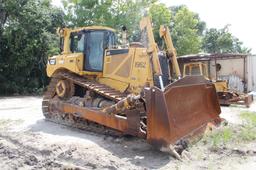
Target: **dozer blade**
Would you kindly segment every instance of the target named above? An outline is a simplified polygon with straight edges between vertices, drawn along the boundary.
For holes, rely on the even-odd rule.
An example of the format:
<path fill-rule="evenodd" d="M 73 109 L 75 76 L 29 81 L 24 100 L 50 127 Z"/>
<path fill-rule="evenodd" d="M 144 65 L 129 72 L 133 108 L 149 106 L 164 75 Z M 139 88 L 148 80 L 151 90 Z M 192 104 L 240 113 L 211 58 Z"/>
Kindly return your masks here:
<path fill-rule="evenodd" d="M 220 122 L 220 108 L 214 85 L 205 79 L 201 76 L 188 76 L 167 86 L 164 91 L 162 91 L 156 87 L 145 89 L 146 104 L 147 112 L 147 138 L 148 142 L 155 146 L 159 148 L 166 147 L 173 145 L 182 140 L 186 140 L 196 136 L 205 130 L 209 122 Z"/>

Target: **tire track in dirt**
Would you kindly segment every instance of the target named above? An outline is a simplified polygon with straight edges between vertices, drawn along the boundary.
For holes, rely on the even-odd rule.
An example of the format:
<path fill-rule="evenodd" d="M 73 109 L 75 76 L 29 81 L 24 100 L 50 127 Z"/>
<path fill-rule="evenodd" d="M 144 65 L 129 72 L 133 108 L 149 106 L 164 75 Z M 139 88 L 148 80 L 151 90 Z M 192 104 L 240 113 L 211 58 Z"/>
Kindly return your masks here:
<path fill-rule="evenodd" d="M 22 167 L 26 169 L 53 169 L 55 168 L 60 169 L 64 169 L 68 168 L 73 169 L 90 169 L 105 168 L 98 165 L 88 162 L 84 162 L 83 167 L 69 163 L 65 163 L 69 160 L 68 162 L 78 162 L 78 160 L 72 158 L 72 154 L 77 148 L 69 148 L 63 151 L 61 147 L 56 145 L 50 146 L 50 148 L 41 150 L 23 143 L 18 138 L 1 133 L 0 134 L 0 159 L 6 163 L 6 168 L 17 169 L 17 167 Z M 116 169 L 113 166 L 112 169 Z"/>

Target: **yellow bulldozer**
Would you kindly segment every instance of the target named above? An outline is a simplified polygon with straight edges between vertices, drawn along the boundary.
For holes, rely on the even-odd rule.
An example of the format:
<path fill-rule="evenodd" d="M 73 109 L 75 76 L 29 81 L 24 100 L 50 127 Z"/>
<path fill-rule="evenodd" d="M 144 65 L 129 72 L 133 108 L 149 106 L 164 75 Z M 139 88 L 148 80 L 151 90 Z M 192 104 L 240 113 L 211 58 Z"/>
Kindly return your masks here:
<path fill-rule="evenodd" d="M 229 89 L 228 82 L 227 80 L 211 80 L 215 86 L 217 93 L 220 105 L 225 106 L 230 106 L 231 104 L 244 105 L 247 107 L 250 107 L 250 105 L 253 101 L 253 95 L 243 93 L 234 91 L 234 90 Z M 184 64 L 183 69 L 183 77 L 187 76 L 188 75 L 201 75 L 210 80 L 208 71 L 209 73 L 208 65 L 202 62 L 191 62 L 193 63 L 188 63 Z"/>
<path fill-rule="evenodd" d="M 186 142 L 197 134 L 201 134 L 207 127 L 209 123 L 220 123 L 220 109 L 214 85 L 202 76 L 188 76 L 182 79 L 168 27 L 161 26 L 160 31 L 160 35 L 163 39 L 166 45 L 166 50 L 160 51 L 154 39 L 151 19 L 145 16 L 140 23 L 142 42 L 130 43 L 129 47 L 125 48 L 121 48 L 117 44 L 116 30 L 107 27 L 97 26 L 85 27 L 74 29 L 63 28 L 58 31 L 60 38 L 60 44 L 62 51 L 60 55 L 53 56 L 48 59 L 47 70 L 47 75 L 52 78 L 43 98 L 42 107 L 44 116 L 48 120 L 67 125 L 111 135 L 131 135 L 143 138 L 162 151 L 169 152 L 179 159 L 182 150 L 186 147 Z M 170 65 L 175 70 L 177 77 L 171 77 L 170 75 Z"/>

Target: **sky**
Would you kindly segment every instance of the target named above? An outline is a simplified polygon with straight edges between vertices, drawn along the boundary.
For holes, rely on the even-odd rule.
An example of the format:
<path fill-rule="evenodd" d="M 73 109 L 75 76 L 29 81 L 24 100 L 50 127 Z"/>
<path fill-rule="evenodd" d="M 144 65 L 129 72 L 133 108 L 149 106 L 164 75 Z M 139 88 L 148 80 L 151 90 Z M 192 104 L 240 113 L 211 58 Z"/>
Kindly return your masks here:
<path fill-rule="evenodd" d="M 252 49 L 252 53 L 256 54 L 256 24 L 255 20 L 256 14 L 256 0 L 160 0 L 160 2 L 165 4 L 168 6 L 182 5 L 186 5 L 191 11 L 198 13 L 201 19 L 206 22 L 208 28 L 222 28 L 226 25 L 230 25 L 229 29 L 232 34 L 238 38 L 244 43 L 244 46 Z M 52 0 L 54 5 L 61 6 L 61 0 Z"/>

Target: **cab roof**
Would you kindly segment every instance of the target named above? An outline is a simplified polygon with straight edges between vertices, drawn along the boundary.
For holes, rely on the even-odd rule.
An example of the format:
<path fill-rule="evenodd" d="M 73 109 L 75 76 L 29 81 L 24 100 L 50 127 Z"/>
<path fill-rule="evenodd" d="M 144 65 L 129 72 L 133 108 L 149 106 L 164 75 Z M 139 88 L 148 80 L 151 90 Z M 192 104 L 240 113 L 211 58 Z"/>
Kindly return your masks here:
<path fill-rule="evenodd" d="M 86 27 L 82 27 L 71 29 L 69 30 L 72 32 L 78 32 L 84 30 L 106 30 L 114 32 L 116 32 L 115 29 L 109 28 L 111 27 L 99 26 L 90 26 Z"/>

